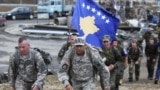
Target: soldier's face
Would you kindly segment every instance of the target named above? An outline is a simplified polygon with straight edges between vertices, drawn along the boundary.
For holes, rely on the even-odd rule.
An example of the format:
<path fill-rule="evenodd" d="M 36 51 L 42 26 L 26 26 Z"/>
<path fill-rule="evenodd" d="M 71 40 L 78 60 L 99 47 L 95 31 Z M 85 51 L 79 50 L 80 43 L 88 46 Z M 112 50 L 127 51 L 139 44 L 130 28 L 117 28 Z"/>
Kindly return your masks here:
<path fill-rule="evenodd" d="M 113 47 L 114 47 L 118 46 L 118 42 L 117 41 L 113 41 Z"/>
<path fill-rule="evenodd" d="M 137 47 L 137 44 L 136 43 L 132 43 L 132 47 L 135 48 Z"/>
<path fill-rule="evenodd" d="M 77 55 L 81 55 L 79 56 L 84 55 L 85 49 L 85 45 L 76 45 L 75 48 Z"/>
<path fill-rule="evenodd" d="M 151 39 L 149 40 L 150 44 L 154 44 L 154 40 Z"/>
<path fill-rule="evenodd" d="M 103 44 L 105 48 L 111 47 L 110 46 L 110 41 L 103 41 Z"/>
<path fill-rule="evenodd" d="M 27 55 L 29 52 L 30 45 L 28 41 L 24 41 L 18 44 L 19 51 L 21 55 Z"/>
<path fill-rule="evenodd" d="M 69 41 L 71 44 L 75 44 L 74 43 L 77 36 L 75 35 L 71 35 Z"/>
<path fill-rule="evenodd" d="M 136 40 L 138 39 L 134 38 L 133 37 L 132 42 L 136 43 L 138 41 Z"/>

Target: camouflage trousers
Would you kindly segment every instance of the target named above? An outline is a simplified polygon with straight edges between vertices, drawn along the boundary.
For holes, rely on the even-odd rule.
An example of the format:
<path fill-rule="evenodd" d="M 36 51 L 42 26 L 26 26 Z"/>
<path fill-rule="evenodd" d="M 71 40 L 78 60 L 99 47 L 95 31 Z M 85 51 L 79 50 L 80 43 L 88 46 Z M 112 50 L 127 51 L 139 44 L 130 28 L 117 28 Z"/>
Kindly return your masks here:
<path fill-rule="evenodd" d="M 22 79 L 18 78 L 17 78 L 15 86 L 16 88 L 16 90 L 32 90 L 32 85 L 35 83 L 33 82 L 29 82 L 31 83 L 27 82 L 24 82 Z M 43 87 L 39 87 L 39 90 L 43 90 Z"/>
<path fill-rule="evenodd" d="M 133 78 L 133 74 L 135 71 L 135 76 L 136 80 L 139 80 L 140 70 L 140 61 L 139 64 L 135 64 L 135 61 L 131 61 L 129 64 L 129 80 L 131 80 L 132 82 Z"/>
<path fill-rule="evenodd" d="M 72 84 L 73 90 L 96 90 L 96 86 L 95 81 L 91 80 L 85 82 L 81 82 L 73 81 L 72 79 Z"/>
<path fill-rule="evenodd" d="M 32 87 L 33 83 L 27 83 L 21 80 L 16 80 L 16 86 L 15 84 L 16 90 L 32 90 Z"/>
<path fill-rule="evenodd" d="M 117 72 L 116 77 L 116 85 L 121 85 L 123 80 L 123 76 L 125 68 L 125 64 L 124 63 L 120 63 L 122 64 L 119 64 L 118 69 L 115 71 Z"/>
<path fill-rule="evenodd" d="M 116 77 L 117 73 L 115 72 L 118 70 L 112 70 L 114 71 L 110 71 L 110 87 L 111 85 L 110 90 L 116 90 Z"/>
<path fill-rule="evenodd" d="M 110 82 L 109 80 L 110 86 L 110 90 L 117 90 L 116 83 L 117 70 L 117 69 L 112 70 L 114 71 L 110 71 Z M 100 77 L 100 82 L 102 82 L 102 79 Z M 104 87 L 102 84 L 101 83 L 101 87 Z M 102 88 L 102 90 L 106 90 L 103 88 Z"/>

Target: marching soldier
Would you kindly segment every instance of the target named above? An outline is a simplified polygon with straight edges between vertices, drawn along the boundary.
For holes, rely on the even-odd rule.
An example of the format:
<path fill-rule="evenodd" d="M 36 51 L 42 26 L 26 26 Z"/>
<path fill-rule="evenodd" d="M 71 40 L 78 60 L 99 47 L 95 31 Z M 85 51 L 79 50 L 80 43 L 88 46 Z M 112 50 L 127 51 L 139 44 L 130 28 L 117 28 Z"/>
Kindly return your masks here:
<path fill-rule="evenodd" d="M 133 73 L 134 71 L 133 71 L 135 67 L 135 79 L 138 81 L 139 80 L 140 70 L 140 58 L 139 60 L 141 50 L 137 45 L 137 43 L 133 43 L 135 42 L 131 43 L 131 46 L 128 50 L 128 56 L 129 70 L 129 82 L 132 82 L 133 80 Z"/>
<path fill-rule="evenodd" d="M 104 35 L 102 39 L 103 43 L 102 41 L 103 45 L 102 51 L 103 49 L 103 51 L 101 55 L 104 59 L 105 58 L 104 62 L 107 67 L 108 65 L 108 67 L 110 71 L 110 78 L 111 90 L 116 90 L 116 77 L 118 68 L 123 62 L 122 57 L 119 51 L 116 47 L 112 47 L 111 45 L 110 36 L 108 35 Z"/>
<path fill-rule="evenodd" d="M 18 41 L 18 48 L 15 52 L 10 58 L 9 63 L 9 78 L 12 90 L 43 90 L 43 86 L 45 77 L 47 73 L 47 70 L 46 65 L 40 54 L 36 51 L 30 48 L 30 46 L 29 42 L 26 37 L 20 37 Z"/>
<path fill-rule="evenodd" d="M 63 45 L 60 50 L 58 54 L 57 61 L 60 63 L 65 53 L 69 48 L 70 46 L 71 48 L 74 44 L 74 42 L 76 38 L 78 35 L 76 33 L 72 33 L 69 37 L 69 41 L 66 42 L 68 43 L 63 44 Z"/>
<path fill-rule="evenodd" d="M 123 56 L 122 60 L 123 58 L 123 63 L 119 64 L 118 66 L 116 78 L 116 90 L 119 90 L 119 85 L 121 85 L 123 81 L 123 76 L 124 70 L 128 65 L 128 61 L 127 50 L 126 50 L 123 48 L 122 47 L 120 42 L 117 38 L 113 41 L 112 46 L 118 49 L 121 54 L 122 58 Z"/>
<path fill-rule="evenodd" d="M 154 42 L 155 44 L 154 39 L 155 38 L 151 38 L 149 39 L 149 43 L 150 44 L 146 45 L 145 49 L 145 53 L 147 60 L 147 65 L 146 63 L 148 74 L 148 79 L 151 80 L 153 79 L 154 70 L 156 61 L 158 54 L 158 49 L 156 48 Z"/>
<path fill-rule="evenodd" d="M 76 38 L 75 41 L 74 47 L 70 48 L 67 52 L 62 59 L 60 67 L 58 74 L 58 77 L 60 81 L 64 84 L 65 88 L 65 90 L 96 90 L 96 73 L 99 72 L 100 76 L 102 79 L 101 83 L 102 87 L 103 90 L 110 90 L 110 86 L 109 82 L 110 74 L 108 69 L 102 61 L 102 59 L 97 50 L 92 48 L 91 46 L 88 46 L 82 38 Z"/>

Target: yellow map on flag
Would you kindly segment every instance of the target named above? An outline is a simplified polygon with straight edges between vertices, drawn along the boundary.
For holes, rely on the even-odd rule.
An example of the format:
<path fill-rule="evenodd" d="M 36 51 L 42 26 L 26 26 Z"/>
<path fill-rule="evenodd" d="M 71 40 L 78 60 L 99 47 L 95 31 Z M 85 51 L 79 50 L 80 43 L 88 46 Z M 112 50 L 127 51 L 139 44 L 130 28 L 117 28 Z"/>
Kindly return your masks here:
<path fill-rule="evenodd" d="M 89 34 L 93 34 L 99 30 L 99 29 L 95 24 L 95 17 L 93 16 L 89 16 L 82 18 L 81 16 L 80 19 L 80 29 L 83 30 L 84 35 L 85 37 L 89 35 Z"/>

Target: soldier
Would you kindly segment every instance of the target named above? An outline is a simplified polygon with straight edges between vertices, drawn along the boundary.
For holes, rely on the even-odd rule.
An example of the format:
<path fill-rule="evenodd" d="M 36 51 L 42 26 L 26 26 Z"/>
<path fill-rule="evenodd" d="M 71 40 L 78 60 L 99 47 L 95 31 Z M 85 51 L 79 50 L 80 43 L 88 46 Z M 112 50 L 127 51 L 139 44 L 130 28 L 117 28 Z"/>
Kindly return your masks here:
<path fill-rule="evenodd" d="M 112 46 L 118 49 L 121 54 L 121 55 L 123 58 L 123 63 L 119 64 L 117 71 L 116 80 L 116 90 L 119 90 L 119 85 L 121 85 L 123 81 L 123 76 L 124 70 L 128 65 L 128 60 L 127 51 L 124 47 L 123 49 L 120 42 L 117 38 L 113 41 Z"/>
<path fill-rule="evenodd" d="M 111 45 L 110 36 L 108 35 L 104 35 L 102 39 L 103 43 L 103 47 L 104 46 L 102 49 L 103 51 L 101 55 L 104 59 L 105 57 L 104 62 L 107 67 L 108 65 L 108 67 L 110 71 L 110 78 L 111 90 L 116 90 L 116 77 L 119 64 L 120 66 L 123 62 L 122 57 L 119 51 L 116 47 L 112 47 Z"/>
<path fill-rule="evenodd" d="M 148 45 L 149 41 L 150 37 L 151 39 L 152 33 L 150 31 L 146 31 L 143 35 L 143 39 L 145 40 L 146 45 Z"/>
<path fill-rule="evenodd" d="M 139 48 L 142 49 L 142 44 L 141 46 L 142 42 L 142 41 L 137 39 L 137 37 L 132 37 L 130 44 L 130 46 L 129 46 L 130 48 L 132 43 L 136 43 Z"/>
<path fill-rule="evenodd" d="M 131 46 L 128 50 L 128 56 L 129 70 L 129 82 L 132 82 L 133 80 L 133 74 L 134 70 L 133 72 L 134 69 L 133 69 L 135 66 L 135 78 L 138 82 L 139 78 L 140 72 L 140 61 L 139 56 L 140 58 L 140 51 L 141 53 L 140 49 L 141 50 L 137 45 L 137 43 L 133 43 L 135 42 L 131 43 Z"/>
<path fill-rule="evenodd" d="M 64 84 L 65 88 L 65 90 L 96 90 L 96 78 L 97 70 L 99 73 L 101 78 L 103 79 L 101 83 L 102 83 L 103 89 L 104 90 L 110 90 L 109 80 L 110 76 L 108 68 L 105 65 L 102 61 L 102 60 L 101 56 L 100 56 L 98 51 L 90 46 L 88 46 L 82 38 L 76 38 L 75 42 L 74 47 L 69 49 L 65 54 L 61 62 L 60 68 L 58 73 L 58 77 L 60 81 Z"/>
<path fill-rule="evenodd" d="M 20 37 L 18 41 L 18 48 L 10 58 L 9 63 L 9 79 L 11 86 L 12 89 L 10 90 L 43 90 L 43 84 L 45 77 L 47 73 L 47 69 L 43 59 L 42 58 L 40 54 L 36 51 L 30 48 L 30 44 L 26 37 Z"/>
<path fill-rule="evenodd" d="M 68 48 L 73 46 L 75 40 L 78 35 L 77 33 L 72 33 L 69 37 L 69 41 L 68 39 L 67 43 L 63 44 L 63 45 L 60 50 L 58 54 L 57 61 L 60 63 L 65 53 L 68 49 Z"/>
<path fill-rule="evenodd" d="M 156 61 L 158 54 L 158 50 L 154 45 L 154 38 L 150 38 L 149 40 L 149 44 L 145 47 L 145 54 L 147 58 L 147 65 L 146 63 L 148 74 L 148 79 L 151 80 L 153 79 L 154 69 Z"/>

